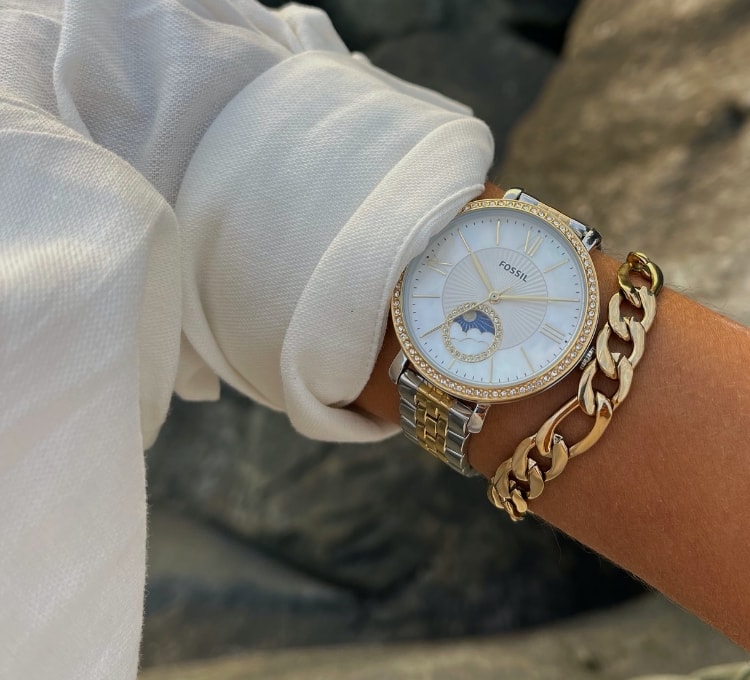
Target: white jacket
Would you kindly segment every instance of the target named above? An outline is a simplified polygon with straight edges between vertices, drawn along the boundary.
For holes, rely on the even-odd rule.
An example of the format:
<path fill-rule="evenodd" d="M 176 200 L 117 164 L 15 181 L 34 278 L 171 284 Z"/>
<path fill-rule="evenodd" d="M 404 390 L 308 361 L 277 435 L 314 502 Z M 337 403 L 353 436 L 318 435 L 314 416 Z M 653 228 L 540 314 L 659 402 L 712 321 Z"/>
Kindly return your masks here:
<path fill-rule="evenodd" d="M 273 12 L 250 0 L 67 0 L 0 0 L 0 679 L 134 679 L 137 667 L 145 571 L 146 511 L 143 449 L 154 441 L 174 391 L 188 399 L 215 399 L 222 379 L 259 402 L 288 413 L 294 425 L 307 436 L 335 440 L 374 440 L 394 430 L 345 409 L 366 384 L 381 343 L 390 291 L 404 265 L 481 187 L 493 155 L 489 129 L 460 105 L 433 92 L 400 81 L 348 52 L 323 12 L 294 5 Z"/>

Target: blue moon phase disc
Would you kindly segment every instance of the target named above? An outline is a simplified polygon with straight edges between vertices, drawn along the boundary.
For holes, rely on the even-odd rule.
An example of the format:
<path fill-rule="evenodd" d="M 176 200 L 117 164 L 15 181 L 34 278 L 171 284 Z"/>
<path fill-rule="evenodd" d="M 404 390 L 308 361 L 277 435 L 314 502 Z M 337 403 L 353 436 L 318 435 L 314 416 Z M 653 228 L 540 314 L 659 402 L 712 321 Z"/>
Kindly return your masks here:
<path fill-rule="evenodd" d="M 476 329 L 483 333 L 495 333 L 495 327 L 490 317 L 480 310 L 470 310 L 454 319 L 454 323 L 458 323 L 465 334 L 472 329 Z"/>

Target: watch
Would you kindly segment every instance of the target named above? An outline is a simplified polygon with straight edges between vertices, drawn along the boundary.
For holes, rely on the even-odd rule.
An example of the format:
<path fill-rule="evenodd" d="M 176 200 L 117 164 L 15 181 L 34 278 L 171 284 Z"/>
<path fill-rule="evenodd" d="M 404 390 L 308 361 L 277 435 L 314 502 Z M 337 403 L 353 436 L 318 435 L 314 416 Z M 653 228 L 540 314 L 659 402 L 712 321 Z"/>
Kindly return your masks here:
<path fill-rule="evenodd" d="M 389 376 L 399 389 L 401 427 L 407 436 L 462 475 L 476 475 L 468 462 L 466 448 L 469 437 L 480 432 L 490 406 L 529 397 L 549 388 L 592 359 L 599 312 L 599 287 L 589 251 L 601 244 L 599 232 L 563 214 L 516 188 L 506 192 L 502 198 L 470 201 L 442 231 L 432 238 L 424 252 L 407 265 L 392 294 L 391 315 L 401 350 L 390 365 Z"/>

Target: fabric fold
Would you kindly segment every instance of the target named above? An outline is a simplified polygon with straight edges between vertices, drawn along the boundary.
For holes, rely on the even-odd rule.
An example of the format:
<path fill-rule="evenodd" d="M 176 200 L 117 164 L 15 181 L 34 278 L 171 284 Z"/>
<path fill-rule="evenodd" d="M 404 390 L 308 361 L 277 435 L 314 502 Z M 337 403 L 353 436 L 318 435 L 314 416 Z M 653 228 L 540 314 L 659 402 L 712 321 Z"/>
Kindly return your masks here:
<path fill-rule="evenodd" d="M 155 436 L 166 414 L 176 370 L 180 328 L 180 287 L 176 221 L 169 205 L 130 165 L 41 112 L 0 102 L 0 187 L 3 205 L 0 247 L 0 544 L 0 678 L 133 678 L 137 668 L 145 570 L 146 510 L 143 446 Z"/>
<path fill-rule="evenodd" d="M 350 402 L 364 386 L 382 336 L 387 293 L 405 262 L 472 197 L 480 193 L 492 156 L 492 139 L 485 124 L 460 112 L 414 96 L 420 91 L 394 87 L 391 81 L 347 55 L 309 51 L 285 60 L 251 83 L 227 105 L 204 135 L 185 173 L 175 209 L 182 228 L 184 332 L 191 345 L 213 371 L 238 390 L 271 407 L 287 411 L 295 427 L 310 437 L 334 440 L 373 440 L 394 431 L 338 407 Z M 356 314 L 339 292 L 343 290 L 356 301 Z"/>

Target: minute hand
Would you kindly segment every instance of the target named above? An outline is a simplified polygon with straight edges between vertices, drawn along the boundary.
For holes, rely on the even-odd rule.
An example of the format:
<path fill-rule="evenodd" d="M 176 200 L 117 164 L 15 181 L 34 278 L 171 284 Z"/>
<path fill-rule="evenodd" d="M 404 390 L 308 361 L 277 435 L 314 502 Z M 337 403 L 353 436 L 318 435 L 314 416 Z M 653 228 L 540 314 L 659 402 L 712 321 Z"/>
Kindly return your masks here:
<path fill-rule="evenodd" d="M 493 304 L 496 304 L 505 300 L 537 301 L 552 302 L 579 302 L 580 300 L 572 298 L 562 298 L 538 296 L 508 295 L 503 295 Z"/>
<path fill-rule="evenodd" d="M 476 254 L 471 249 L 462 233 L 459 230 L 459 235 L 465 246 L 480 277 L 490 294 L 493 292 L 493 287 Z"/>

